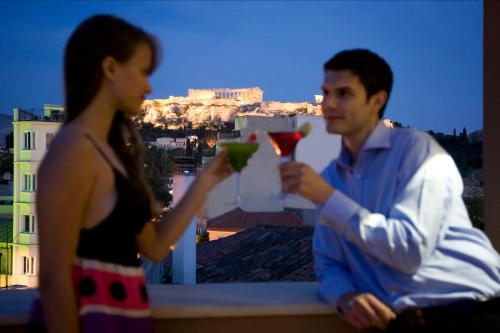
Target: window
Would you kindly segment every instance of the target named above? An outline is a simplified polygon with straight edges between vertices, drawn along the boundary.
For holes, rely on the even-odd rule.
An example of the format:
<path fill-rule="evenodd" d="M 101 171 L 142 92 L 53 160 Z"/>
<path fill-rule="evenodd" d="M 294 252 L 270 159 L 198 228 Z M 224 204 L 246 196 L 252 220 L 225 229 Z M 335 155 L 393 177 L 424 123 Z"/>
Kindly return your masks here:
<path fill-rule="evenodd" d="M 24 144 L 23 149 L 26 150 L 34 150 L 35 148 L 35 132 L 26 131 L 28 132 L 24 132 Z"/>
<path fill-rule="evenodd" d="M 33 215 L 28 215 L 22 214 L 21 217 L 21 231 L 25 233 L 35 233 L 35 216 Z"/>
<path fill-rule="evenodd" d="M 35 273 L 35 264 L 34 257 L 24 256 L 22 258 L 22 270 L 23 274 L 30 275 L 34 275 Z"/>
<path fill-rule="evenodd" d="M 46 149 L 48 149 L 50 144 L 52 141 L 54 137 L 54 133 L 46 133 Z"/>
<path fill-rule="evenodd" d="M 24 192 L 32 192 L 36 191 L 36 176 L 33 174 L 23 174 L 23 184 L 22 188 Z"/>

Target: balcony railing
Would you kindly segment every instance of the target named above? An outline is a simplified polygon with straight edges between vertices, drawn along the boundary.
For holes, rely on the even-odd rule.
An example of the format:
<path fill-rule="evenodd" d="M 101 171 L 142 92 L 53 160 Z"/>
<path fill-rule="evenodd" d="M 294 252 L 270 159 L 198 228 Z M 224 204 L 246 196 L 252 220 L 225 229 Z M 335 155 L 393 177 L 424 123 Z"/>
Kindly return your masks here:
<path fill-rule="evenodd" d="M 218 139 L 230 139 L 237 138 L 241 137 L 241 132 L 238 130 L 233 130 L 233 131 L 228 133 L 224 133 L 222 132 L 218 133 Z"/>
<path fill-rule="evenodd" d="M 276 282 L 274 283 L 235 283 L 184 285 L 148 285 L 153 317 L 155 322 L 155 332 L 162 333 L 173 332 L 182 333 L 186 332 L 223 333 L 235 332 L 242 333 L 277 333 L 281 332 L 294 333 L 304 332 L 327 333 L 349 333 L 359 332 L 346 324 L 341 318 L 334 314 L 332 308 L 319 300 L 315 294 L 316 283 L 290 282 Z M 0 291 L 0 332 L 22 332 L 25 327 L 31 302 L 35 294 L 35 289 L 13 290 Z M 366 332 L 377 332 L 368 330 Z"/>
<path fill-rule="evenodd" d="M 30 121 L 53 122 L 64 122 L 64 115 L 62 111 L 56 110 L 51 110 L 47 111 L 43 109 L 34 109 L 36 108 L 28 109 L 22 109 L 18 108 L 14 110 L 14 121 Z"/>

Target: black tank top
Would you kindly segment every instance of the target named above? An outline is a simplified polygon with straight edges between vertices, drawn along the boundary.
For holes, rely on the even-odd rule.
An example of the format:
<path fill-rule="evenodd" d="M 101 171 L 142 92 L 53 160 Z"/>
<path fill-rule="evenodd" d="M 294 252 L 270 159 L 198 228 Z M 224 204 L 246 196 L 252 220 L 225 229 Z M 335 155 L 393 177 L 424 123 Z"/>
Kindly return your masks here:
<path fill-rule="evenodd" d="M 151 217 L 148 199 L 136 194 L 141 193 L 134 184 L 117 170 L 92 138 L 88 134 L 87 137 L 96 149 L 103 157 L 111 167 L 113 171 L 117 196 L 117 200 L 113 209 L 109 215 L 95 226 L 89 229 L 80 229 L 79 240 L 77 250 L 77 256 L 82 258 L 91 259 L 120 264 L 128 266 L 139 266 L 138 253 L 136 241 L 136 237 L 142 230 L 145 224 Z"/>

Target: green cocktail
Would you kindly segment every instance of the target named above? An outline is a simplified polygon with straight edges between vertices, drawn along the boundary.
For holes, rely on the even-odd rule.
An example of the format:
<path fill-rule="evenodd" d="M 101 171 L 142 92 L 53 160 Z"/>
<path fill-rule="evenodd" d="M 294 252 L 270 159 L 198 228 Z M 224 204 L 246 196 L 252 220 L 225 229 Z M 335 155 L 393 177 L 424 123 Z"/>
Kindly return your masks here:
<path fill-rule="evenodd" d="M 248 159 L 257 151 L 259 144 L 251 142 L 253 143 L 224 143 L 220 146 L 224 148 L 229 151 L 229 161 L 233 168 L 236 172 L 240 172 L 247 164 Z"/>
<path fill-rule="evenodd" d="M 236 206 L 240 206 L 241 202 L 240 191 L 240 179 L 241 171 L 247 164 L 248 159 L 258 150 L 259 144 L 255 142 L 248 142 L 244 143 L 224 143 L 220 145 L 229 152 L 229 161 L 231 165 L 236 172 L 236 191 L 235 200 L 231 204 Z"/>

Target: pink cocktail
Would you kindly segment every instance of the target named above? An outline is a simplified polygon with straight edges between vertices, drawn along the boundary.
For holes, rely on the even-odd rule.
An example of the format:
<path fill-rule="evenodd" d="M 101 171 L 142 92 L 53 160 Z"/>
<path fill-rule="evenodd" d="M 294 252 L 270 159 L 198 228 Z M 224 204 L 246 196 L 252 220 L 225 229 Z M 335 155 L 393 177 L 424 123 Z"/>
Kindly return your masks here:
<path fill-rule="evenodd" d="M 277 155 L 279 155 L 282 163 L 288 162 L 292 160 L 295 148 L 300 139 L 304 138 L 303 132 L 299 131 L 289 131 L 285 132 L 267 132 L 270 138 L 274 148 Z M 285 198 L 285 194 L 281 191 L 277 195 L 278 198 L 283 199 Z"/>
<path fill-rule="evenodd" d="M 296 146 L 299 141 L 304 135 L 299 131 L 289 131 L 287 132 L 269 132 L 268 134 L 270 137 L 276 153 L 281 157 L 282 162 L 286 162 L 290 161 L 293 154 Z"/>

